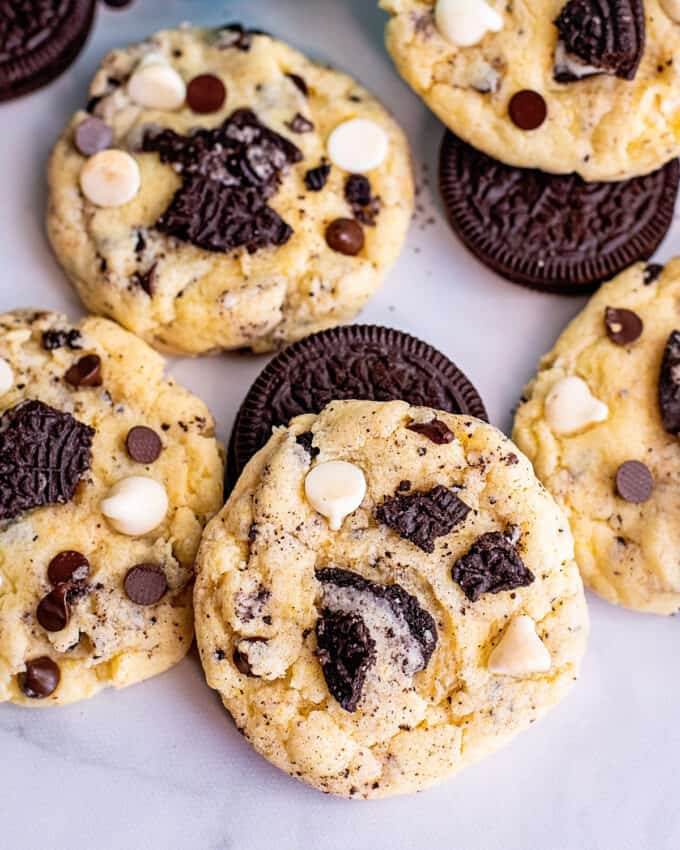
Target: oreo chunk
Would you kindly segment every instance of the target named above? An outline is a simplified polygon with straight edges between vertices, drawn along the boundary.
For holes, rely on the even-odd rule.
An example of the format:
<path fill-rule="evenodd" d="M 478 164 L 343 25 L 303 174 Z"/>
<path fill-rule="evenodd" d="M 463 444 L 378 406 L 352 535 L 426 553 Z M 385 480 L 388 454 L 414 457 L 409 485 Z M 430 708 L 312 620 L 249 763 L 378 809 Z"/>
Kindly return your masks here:
<path fill-rule="evenodd" d="M 481 535 L 465 555 L 456 561 L 452 570 L 453 580 L 458 583 L 469 600 L 475 603 L 483 593 L 497 593 L 530 585 L 535 578 L 532 572 L 525 565 L 512 541 L 504 533 L 492 532 Z"/>
<path fill-rule="evenodd" d="M 287 139 L 263 125 L 252 110 L 238 109 L 217 128 L 197 130 L 185 137 L 167 128 L 161 131 L 147 130 L 142 143 L 143 151 L 159 153 L 162 162 L 173 166 L 182 178 L 182 185 L 175 193 L 167 209 L 154 226 L 161 232 L 206 250 L 225 253 L 241 247 L 252 253 L 264 247 L 282 245 L 291 237 L 292 229 L 267 202 L 280 188 L 283 173 L 302 159 L 302 152 Z"/>
<path fill-rule="evenodd" d="M 232 431 L 229 449 L 227 492 L 231 490 L 247 462 L 268 440 L 274 427 L 288 424 L 293 417 L 306 413 L 318 413 L 332 400 L 358 399 L 380 401 L 403 400 L 411 404 L 487 419 L 485 408 L 476 390 L 457 366 L 437 350 L 416 338 L 396 330 L 367 325 L 349 325 L 314 334 L 288 347 L 271 361 L 253 384 L 240 409 Z"/>
<path fill-rule="evenodd" d="M 409 593 L 399 584 L 383 585 L 366 579 L 354 572 L 337 568 L 329 568 L 316 571 L 316 577 L 323 585 L 322 612 L 317 624 L 318 657 L 330 692 L 346 711 L 355 711 L 362 695 L 367 674 L 378 658 L 389 662 L 390 680 L 405 686 L 416 673 L 426 668 L 437 644 L 438 637 L 435 620 L 420 604 L 417 598 Z"/>
<path fill-rule="evenodd" d="M 92 443 L 95 431 L 67 413 L 61 412 L 39 401 L 27 401 L 5 411 L 0 418 L 0 520 L 13 519 L 25 511 L 48 505 L 69 502 L 73 497 L 78 483 L 90 467 Z"/>
<path fill-rule="evenodd" d="M 619 182 L 585 182 L 577 175 L 552 175 L 538 170 L 515 168 L 496 161 L 447 132 L 444 137 L 440 154 L 439 173 L 440 190 L 451 226 L 467 248 L 484 264 L 507 279 L 542 291 L 579 295 L 590 291 L 636 262 L 650 257 L 666 235 L 672 222 L 680 177 L 678 159 L 651 174 Z"/>
<path fill-rule="evenodd" d="M 7 100 L 33 91 L 49 83 L 63 72 L 76 58 L 83 46 L 92 26 L 96 3 L 92 0 L 12 0 L 0 4 L 0 101 Z"/>
<path fill-rule="evenodd" d="M 76 329 L 51 329 L 44 332 L 42 336 L 42 345 L 45 350 L 50 351 L 65 347 L 67 347 L 72 350 L 77 350 L 82 348 L 82 339 L 80 331 Z"/>
<path fill-rule="evenodd" d="M 386 525 L 427 553 L 433 553 L 435 548 L 434 540 L 449 533 L 455 526 L 464 521 L 471 509 L 450 489 L 439 485 L 426 492 L 416 492 L 406 495 L 396 495 L 387 499 L 375 509 L 375 516 L 378 521 Z"/>
<path fill-rule="evenodd" d="M 353 174 L 347 178 L 344 191 L 346 201 L 350 205 L 354 218 L 365 226 L 374 226 L 382 205 L 381 198 L 372 195 L 372 188 L 369 180 L 365 175 Z"/>
<path fill-rule="evenodd" d="M 669 434 L 680 435 L 680 331 L 674 330 L 670 335 L 665 348 L 661 368 L 658 391 L 660 408 L 664 428 Z"/>
<path fill-rule="evenodd" d="M 559 82 L 569 82 L 600 73 L 612 75 L 628 80 L 634 79 L 644 52 L 646 36 L 643 0 L 571 0 L 563 8 L 555 21 L 559 36 L 554 72 L 554 79 Z"/>

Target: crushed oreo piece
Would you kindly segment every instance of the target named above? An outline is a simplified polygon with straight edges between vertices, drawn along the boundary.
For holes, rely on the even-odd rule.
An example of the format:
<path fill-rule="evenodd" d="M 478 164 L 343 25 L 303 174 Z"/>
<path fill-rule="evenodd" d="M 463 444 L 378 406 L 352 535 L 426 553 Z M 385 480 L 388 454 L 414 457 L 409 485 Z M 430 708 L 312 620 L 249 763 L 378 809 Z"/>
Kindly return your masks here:
<path fill-rule="evenodd" d="M 252 43 L 252 35 L 261 34 L 259 30 L 250 30 L 246 28 L 241 24 L 237 22 L 233 22 L 218 29 L 215 38 L 215 45 L 218 49 L 235 48 L 243 52 L 247 52 L 251 49 Z"/>
<path fill-rule="evenodd" d="M 354 572 L 336 568 L 327 568 L 316 571 L 316 577 L 323 585 L 322 610 L 317 626 L 318 657 L 330 692 L 346 711 L 355 711 L 361 698 L 367 674 L 379 656 L 388 661 L 393 675 L 403 682 L 427 667 L 438 641 L 436 624 L 431 615 L 420 606 L 419 600 L 398 584 L 384 585 L 366 579 Z"/>
<path fill-rule="evenodd" d="M 79 350 L 82 346 L 82 338 L 80 332 L 76 329 L 51 329 L 43 333 L 42 338 L 42 345 L 45 350 L 50 351 L 68 346 L 72 350 Z"/>
<path fill-rule="evenodd" d="M 157 263 L 153 263 L 145 272 L 135 272 L 130 279 L 133 285 L 142 289 L 150 297 L 154 295 L 155 289 Z"/>
<path fill-rule="evenodd" d="M 427 492 L 415 492 L 408 495 L 397 495 L 388 498 L 376 508 L 375 515 L 378 521 L 386 525 L 427 553 L 433 553 L 435 548 L 434 540 L 449 533 L 455 526 L 464 521 L 471 509 L 450 489 L 440 485 Z"/>
<path fill-rule="evenodd" d="M 296 437 L 296 443 L 304 448 L 311 458 L 315 457 L 319 454 L 320 450 L 318 447 L 313 446 L 313 441 L 314 437 L 313 433 L 310 431 L 301 434 Z"/>
<path fill-rule="evenodd" d="M 308 191 L 321 191 L 326 184 L 331 171 L 331 164 L 323 160 L 318 166 L 307 171 L 304 178 L 305 185 Z"/>
<path fill-rule="evenodd" d="M 347 178 L 345 185 L 345 197 L 352 210 L 354 216 L 358 221 L 367 226 L 375 226 L 376 220 L 381 208 L 381 198 L 372 196 L 372 189 L 369 179 L 363 175 L 353 174 Z"/>
<path fill-rule="evenodd" d="M 304 78 L 298 74 L 292 73 L 286 73 L 286 75 L 301 93 L 303 96 L 307 97 L 309 93 L 307 84 Z"/>
<path fill-rule="evenodd" d="M 555 21 L 559 36 L 554 73 L 555 80 L 559 82 L 570 82 L 599 73 L 614 75 L 622 79 L 630 80 L 634 79 L 644 51 L 645 43 L 645 14 L 642 0 L 571 0 L 563 8 Z"/>
<path fill-rule="evenodd" d="M 82 477 L 90 467 L 92 443 L 95 431 L 77 420 L 68 413 L 61 412 L 39 401 L 30 400 L 7 410 L 0 417 L 0 520 L 12 519 L 25 511 L 52 504 L 63 504 L 71 500 Z"/>
<path fill-rule="evenodd" d="M 483 593 L 497 593 L 527 586 L 533 582 L 535 578 L 532 572 L 526 567 L 519 554 L 512 539 L 500 532 L 491 532 L 480 536 L 465 555 L 456 561 L 452 570 L 453 580 L 458 583 L 469 600 L 475 603 Z"/>
<path fill-rule="evenodd" d="M 241 109 L 235 112 L 221 125 L 212 129 L 200 129 L 185 137 L 167 129 L 160 132 L 147 130 L 142 145 L 144 151 L 159 153 L 162 162 L 172 165 L 182 178 L 183 184 L 174 195 L 168 208 L 155 225 L 159 231 L 210 251 L 227 252 L 243 246 L 251 253 L 266 246 L 284 244 L 291 237 L 292 229 L 267 203 L 280 187 L 282 174 L 302 159 L 302 152 L 287 139 L 263 125 L 251 110 Z"/>
<path fill-rule="evenodd" d="M 454 437 L 453 433 L 443 421 L 436 418 L 428 422 L 413 422 L 407 426 L 407 429 L 426 437 L 434 443 L 438 445 L 448 444 L 453 441 Z"/>
<path fill-rule="evenodd" d="M 291 121 L 285 123 L 286 125 L 292 132 L 300 134 L 308 133 L 313 131 L 315 126 L 314 123 L 298 112 Z"/>
<path fill-rule="evenodd" d="M 670 335 L 664 351 L 658 389 L 660 409 L 664 427 L 667 432 L 676 435 L 680 435 L 680 331 L 674 330 Z"/>
<path fill-rule="evenodd" d="M 649 285 L 657 280 L 663 272 L 664 268 L 663 264 L 651 263 L 644 268 L 643 281 L 645 285 Z"/>

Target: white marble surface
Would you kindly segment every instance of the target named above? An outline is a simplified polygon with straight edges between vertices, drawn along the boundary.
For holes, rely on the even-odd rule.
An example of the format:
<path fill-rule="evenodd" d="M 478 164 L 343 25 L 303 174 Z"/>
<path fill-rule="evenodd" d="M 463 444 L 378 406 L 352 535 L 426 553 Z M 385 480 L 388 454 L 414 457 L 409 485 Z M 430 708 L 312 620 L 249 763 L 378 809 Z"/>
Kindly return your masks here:
<path fill-rule="evenodd" d="M 4 850 L 249 850 L 365 850 L 443 847 L 470 850 L 662 850 L 680 845 L 677 766 L 680 759 L 680 679 L 678 622 L 616 610 L 591 596 L 592 636 L 582 678 L 567 701 L 505 750 L 449 782 L 417 797 L 370 803 L 328 799 L 276 771 L 249 749 L 204 683 L 197 659 L 193 654 L 175 670 L 151 682 L 64 709 L 36 711 L 0 706 L 0 847 Z M 79 306 L 49 252 L 43 232 L 44 162 L 51 144 L 70 112 L 85 99 L 85 85 L 105 49 L 184 19 L 215 24 L 238 18 L 277 34 L 316 55 L 348 69 L 381 95 L 404 125 L 413 141 L 418 178 L 434 173 L 441 128 L 395 74 L 380 42 L 384 17 L 372 0 L 193 0 L 139 0 L 127 12 L 103 11 L 87 50 L 70 72 L 47 90 L 0 109 L 2 196 L 0 207 L 0 310 L 30 304 L 79 312 Z M 537 359 L 580 305 L 578 301 L 532 293 L 494 278 L 467 255 L 446 228 L 433 187 L 425 185 L 404 256 L 363 318 L 404 328 L 436 344 L 465 368 L 484 396 L 493 422 L 507 429 L 512 408 Z M 175 375 L 207 399 L 227 438 L 238 403 L 265 360 L 227 356 L 206 361 L 172 363 Z M 680 246 L 679 229 L 660 252 L 663 258 Z"/>

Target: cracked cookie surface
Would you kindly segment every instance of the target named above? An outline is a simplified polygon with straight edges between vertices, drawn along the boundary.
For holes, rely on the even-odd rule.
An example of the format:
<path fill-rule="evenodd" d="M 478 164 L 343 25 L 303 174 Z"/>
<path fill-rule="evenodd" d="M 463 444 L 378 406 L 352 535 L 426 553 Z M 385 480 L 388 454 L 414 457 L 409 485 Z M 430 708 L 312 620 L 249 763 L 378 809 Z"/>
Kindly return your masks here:
<path fill-rule="evenodd" d="M 191 645 L 193 622 L 191 591 L 194 559 L 204 524 L 222 506 L 222 450 L 214 436 L 214 422 L 204 403 L 164 376 L 164 360 L 143 342 L 106 319 L 89 318 L 75 325 L 60 314 L 25 310 L 0 315 L 0 615 L 0 699 L 27 705 L 60 705 L 89 697 L 106 687 L 124 687 L 159 673 L 181 660 Z M 120 533 L 102 513 L 102 503 L 117 482 L 140 479 L 165 491 L 168 508 L 152 529 L 140 534 Z M 148 506 L 137 505 L 143 518 Z"/>
<path fill-rule="evenodd" d="M 198 554 L 195 600 L 197 640 L 208 684 L 217 690 L 240 730 L 259 752 L 285 771 L 323 791 L 347 797 L 372 798 L 421 790 L 495 750 L 560 700 L 576 678 L 587 635 L 587 612 L 567 521 L 514 445 L 495 428 L 478 420 L 394 402 L 333 401 L 319 415 L 302 415 L 279 429 L 247 465 L 223 511 L 208 524 Z M 338 532 L 307 500 L 305 482 L 310 473 L 337 467 L 337 461 L 360 469 L 367 485 L 360 506 L 345 516 Z M 495 532 L 527 570 L 503 573 L 504 582 L 487 583 L 473 602 L 454 578 L 454 567 L 463 556 L 475 557 L 475 541 Z M 489 670 L 489 655 L 504 639 L 510 623 L 523 616 L 535 623 L 540 649 L 550 655 L 549 668 L 534 669 L 526 658 L 521 676 Z M 389 516 L 379 509 L 389 498 L 422 493 L 400 511 L 390 502 Z M 409 427 L 433 421 L 436 412 L 437 428 Z M 414 523 L 423 525 L 413 542 Z"/>

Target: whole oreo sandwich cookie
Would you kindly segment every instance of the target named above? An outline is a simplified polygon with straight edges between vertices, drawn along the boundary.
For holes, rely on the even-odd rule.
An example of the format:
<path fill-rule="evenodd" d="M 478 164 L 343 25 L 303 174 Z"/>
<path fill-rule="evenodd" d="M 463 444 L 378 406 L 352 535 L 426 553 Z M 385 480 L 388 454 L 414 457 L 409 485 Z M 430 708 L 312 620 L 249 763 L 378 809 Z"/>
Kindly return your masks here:
<path fill-rule="evenodd" d="M 447 132 L 444 137 L 440 153 L 439 174 L 440 189 L 450 224 L 468 249 L 487 266 L 507 279 L 540 290 L 565 294 L 581 294 L 591 291 L 632 264 L 650 257 L 666 235 L 672 222 L 680 175 L 678 160 L 673 160 L 654 173 L 620 182 L 586 182 L 577 175 L 553 175 L 534 169 L 521 169 L 498 162 Z"/>
<path fill-rule="evenodd" d="M 47 84 L 59 75 L 74 61 L 84 44 L 92 26 L 96 4 L 94 0 L 14 0 L 0 4 L 0 101 L 7 100 L 33 91 Z"/>
<path fill-rule="evenodd" d="M 398 330 L 370 325 L 351 325 L 320 332 L 291 345 L 272 360 L 255 381 L 239 410 L 230 440 L 227 473 L 227 492 L 231 490 L 250 458 L 267 443 L 275 426 L 286 426 L 293 417 L 306 413 L 318 413 L 332 400 L 404 401 L 416 406 L 426 406 L 453 413 L 469 415 L 487 421 L 487 413 L 478 392 L 461 370 L 443 354 L 423 341 Z"/>

